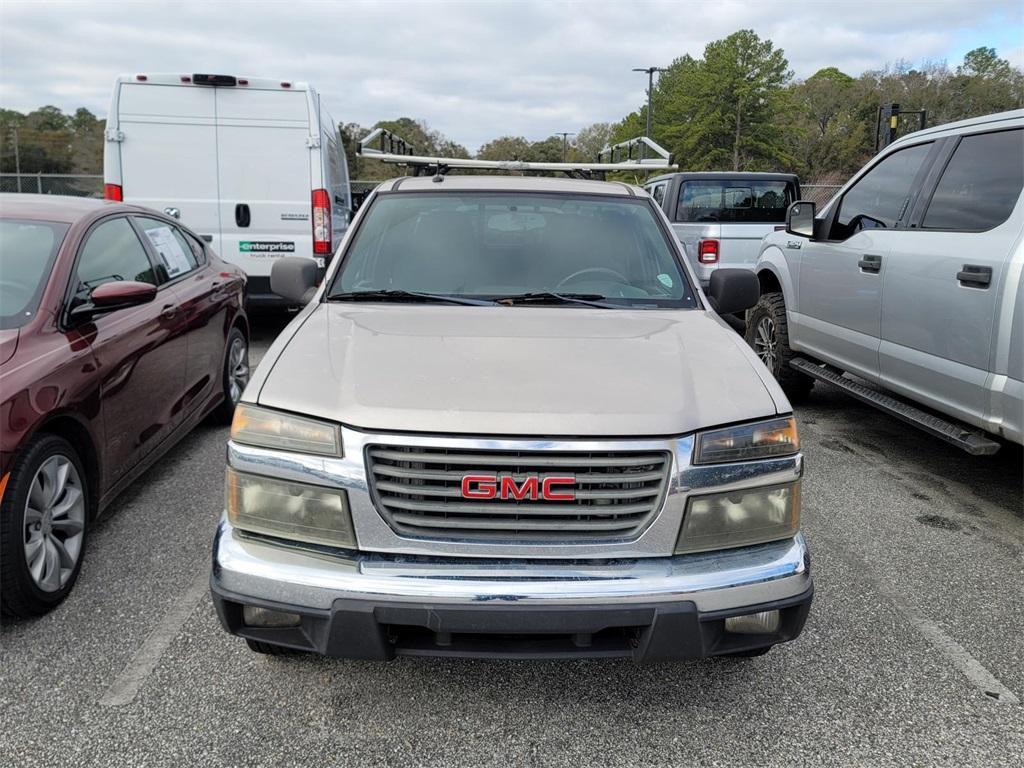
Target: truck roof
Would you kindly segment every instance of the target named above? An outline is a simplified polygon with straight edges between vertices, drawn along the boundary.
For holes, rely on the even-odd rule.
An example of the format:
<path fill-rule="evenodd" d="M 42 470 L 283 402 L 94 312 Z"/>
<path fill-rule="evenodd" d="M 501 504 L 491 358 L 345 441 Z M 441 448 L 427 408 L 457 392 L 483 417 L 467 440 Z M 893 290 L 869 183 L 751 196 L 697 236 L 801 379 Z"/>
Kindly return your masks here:
<path fill-rule="evenodd" d="M 638 196 L 646 197 L 647 193 L 638 187 L 624 182 L 587 180 L 548 177 L 495 175 L 451 175 L 440 177 L 444 180 L 438 183 L 433 176 L 403 177 L 383 182 L 378 189 L 383 192 L 422 192 L 477 191 L 560 193 L 569 193 L 631 197 Z"/>
<path fill-rule="evenodd" d="M 797 174 L 768 172 L 702 171 L 704 172 L 680 172 L 665 174 L 650 179 L 644 184 L 648 184 L 680 177 L 697 180 L 703 179 L 712 180 L 716 179 L 729 180 L 761 180 L 798 181 Z"/>
<path fill-rule="evenodd" d="M 198 85 L 192 82 L 193 73 L 148 73 L 122 74 L 117 77 L 116 83 L 167 85 L 190 87 L 236 87 L 241 89 L 306 91 L 312 90 L 308 83 L 283 79 L 237 76 L 231 75 L 238 80 L 238 86 L 220 86 Z"/>
<path fill-rule="evenodd" d="M 948 133 L 954 133 L 975 127 L 998 124 L 1004 124 L 998 127 L 1015 127 L 1024 123 L 1024 108 L 985 115 L 954 122 L 933 126 L 907 134 L 901 137 L 889 146 L 894 146 L 913 142 L 927 136 Z"/>

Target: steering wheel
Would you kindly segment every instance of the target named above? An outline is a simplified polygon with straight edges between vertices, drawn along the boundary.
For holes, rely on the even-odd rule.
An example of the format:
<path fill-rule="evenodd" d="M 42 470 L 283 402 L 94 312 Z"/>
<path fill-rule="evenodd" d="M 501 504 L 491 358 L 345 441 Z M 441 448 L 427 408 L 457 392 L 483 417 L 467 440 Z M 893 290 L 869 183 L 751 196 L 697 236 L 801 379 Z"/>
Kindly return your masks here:
<path fill-rule="evenodd" d="M 591 274 L 602 274 L 609 275 L 615 278 L 618 282 L 629 286 L 629 280 L 622 274 L 610 268 L 604 267 L 596 267 L 594 268 L 586 268 L 573 273 L 561 280 L 556 286 L 556 290 L 584 275 Z"/>

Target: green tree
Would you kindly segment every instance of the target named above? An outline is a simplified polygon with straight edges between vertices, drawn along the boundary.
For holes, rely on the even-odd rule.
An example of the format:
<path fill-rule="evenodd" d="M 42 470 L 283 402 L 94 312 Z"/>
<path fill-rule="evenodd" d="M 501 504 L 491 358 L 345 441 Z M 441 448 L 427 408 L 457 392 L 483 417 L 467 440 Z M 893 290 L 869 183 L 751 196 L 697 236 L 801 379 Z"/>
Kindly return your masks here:
<path fill-rule="evenodd" d="M 653 139 L 673 152 L 683 168 L 695 170 L 711 169 L 760 170 L 785 166 L 789 161 L 784 134 L 777 117 L 787 103 L 786 85 L 791 77 L 784 53 L 768 40 L 762 40 L 751 30 L 741 30 L 725 38 L 708 44 L 701 59 L 685 55 L 677 59 L 661 74 L 653 93 Z M 646 106 L 625 118 L 615 132 L 616 141 L 642 133 L 646 117 Z"/>
<path fill-rule="evenodd" d="M 495 139 L 483 145 L 476 154 L 476 159 L 487 160 L 518 160 L 525 161 L 531 159 L 531 143 L 523 137 L 504 136 Z"/>
<path fill-rule="evenodd" d="M 604 122 L 597 122 L 580 129 L 571 142 L 571 158 L 575 161 L 593 161 L 602 150 L 611 143 L 615 128 L 612 123 Z"/>

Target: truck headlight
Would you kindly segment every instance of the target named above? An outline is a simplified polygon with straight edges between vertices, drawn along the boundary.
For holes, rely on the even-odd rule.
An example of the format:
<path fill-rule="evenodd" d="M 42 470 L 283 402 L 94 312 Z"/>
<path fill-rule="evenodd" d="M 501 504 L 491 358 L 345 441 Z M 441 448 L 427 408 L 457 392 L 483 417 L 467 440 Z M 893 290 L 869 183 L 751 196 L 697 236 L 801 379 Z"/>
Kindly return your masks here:
<path fill-rule="evenodd" d="M 342 452 L 339 431 L 336 425 L 265 408 L 240 403 L 235 409 L 231 430 L 231 439 L 242 444 L 320 455 L 341 456 Z"/>
<path fill-rule="evenodd" d="M 735 426 L 697 434 L 694 464 L 711 464 L 760 459 L 793 454 L 799 450 L 799 442 L 795 420 L 792 416 Z"/>
<path fill-rule="evenodd" d="M 798 532 L 800 511 L 800 486 L 798 482 L 691 497 L 688 503 L 675 550 L 677 554 L 753 545 L 792 537 Z"/>
<path fill-rule="evenodd" d="M 297 541 L 348 548 L 356 548 L 356 540 L 345 493 L 341 490 L 308 485 L 261 476 L 240 473 L 228 467 L 226 481 L 226 507 L 228 520 L 240 530 Z"/>

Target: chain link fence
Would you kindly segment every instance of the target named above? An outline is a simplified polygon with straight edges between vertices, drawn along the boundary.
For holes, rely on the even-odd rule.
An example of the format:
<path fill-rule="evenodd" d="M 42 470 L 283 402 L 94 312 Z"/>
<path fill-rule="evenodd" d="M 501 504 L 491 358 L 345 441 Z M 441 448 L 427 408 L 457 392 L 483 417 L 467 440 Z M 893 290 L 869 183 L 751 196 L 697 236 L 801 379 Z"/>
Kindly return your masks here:
<path fill-rule="evenodd" d="M 13 174 L 5 173 L 0 175 L 0 192 L 48 194 L 103 198 L 103 176 L 99 175 L 43 174 Z"/>
<path fill-rule="evenodd" d="M 802 199 L 816 203 L 818 209 L 828 202 L 842 186 L 841 184 L 826 183 L 801 183 L 800 186 Z"/>

